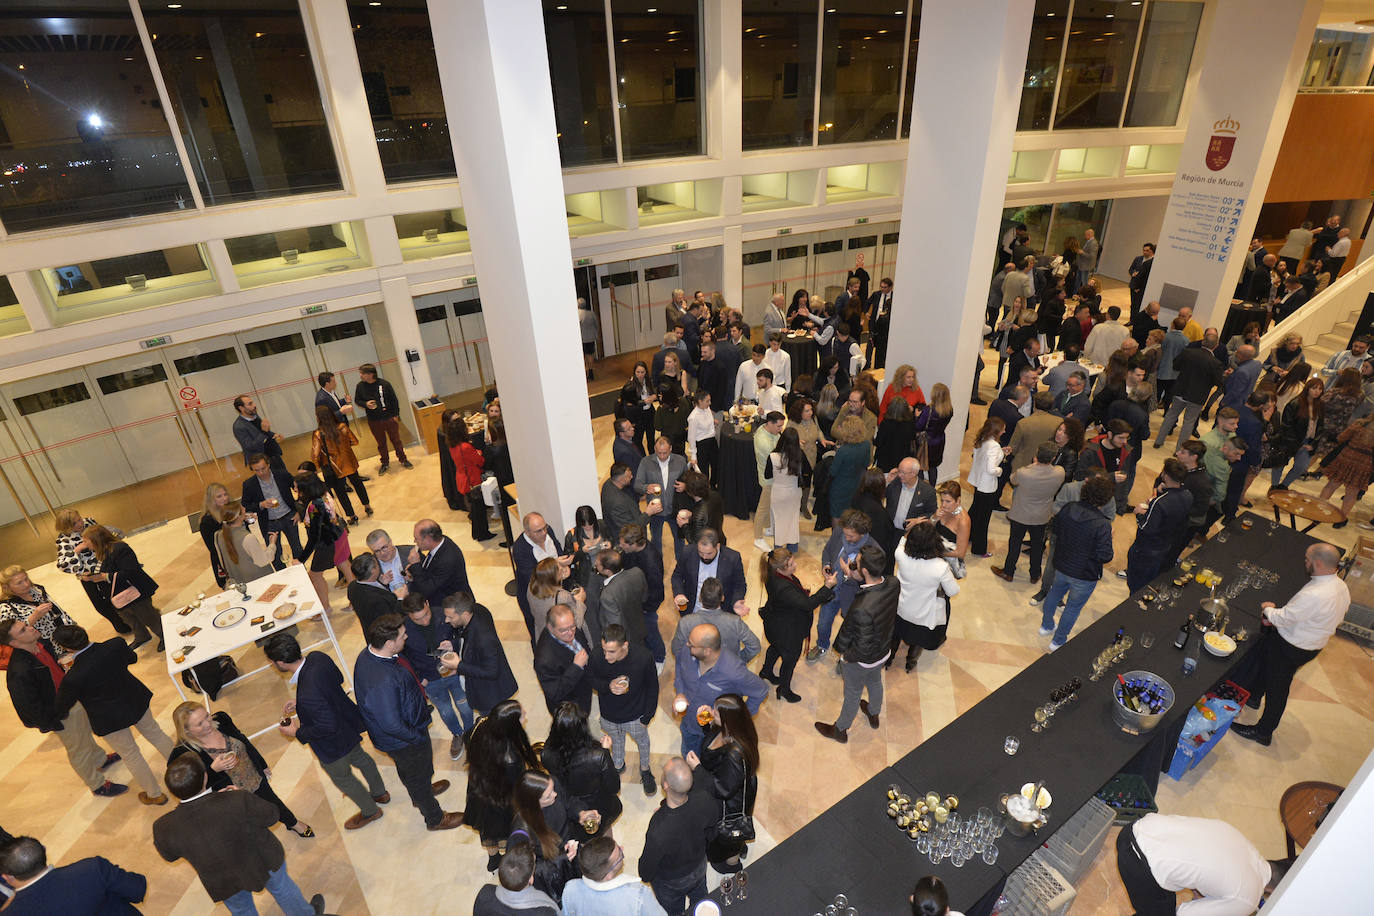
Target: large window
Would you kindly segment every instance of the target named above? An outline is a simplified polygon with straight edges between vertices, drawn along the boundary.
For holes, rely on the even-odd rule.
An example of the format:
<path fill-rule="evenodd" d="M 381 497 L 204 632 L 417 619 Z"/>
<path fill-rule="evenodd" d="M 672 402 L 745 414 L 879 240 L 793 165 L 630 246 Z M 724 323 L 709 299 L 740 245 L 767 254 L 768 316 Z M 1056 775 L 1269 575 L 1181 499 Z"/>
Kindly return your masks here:
<path fill-rule="evenodd" d="M 566 166 L 616 161 L 615 130 L 604 0 L 543 0 L 545 32 L 561 161 Z"/>
<path fill-rule="evenodd" d="M 699 30 L 701 17 L 697 0 L 652 0 L 652 6 L 644 0 L 610 0 L 619 109 L 622 155 L 625 160 L 699 154 L 703 152 L 702 115 L 704 100 L 701 75 Z"/>
<path fill-rule="evenodd" d="M 189 158 L 206 203 L 211 204 L 341 188 L 340 177 L 296 0 L 256 0 L 247 8 L 231 0 L 184 0 L 176 5 L 157 0 L 140 0 Z"/>
<path fill-rule="evenodd" d="M 896 139 L 902 63 L 905 51 L 905 10 L 894 7 L 894 0 L 850 0 L 825 10 L 821 57 L 819 138 L 822 144 Z"/>
<path fill-rule="evenodd" d="M 1157 2 L 1149 5 L 1132 83 L 1131 95 L 1124 121 L 1125 127 L 1171 126 L 1176 123 L 1186 84 L 1203 9 L 1202 2 Z"/>
<path fill-rule="evenodd" d="M 1141 7 L 1128 0 L 1076 0 L 1074 8 L 1055 116 L 1055 129 L 1118 127 L 1121 119 L 1139 25 Z"/>
<path fill-rule="evenodd" d="M 1303 73 L 1301 85 L 1306 89 L 1333 87 L 1374 85 L 1374 34 L 1369 33 L 1367 25 L 1344 25 L 1328 24 L 1316 30 Z"/>
<path fill-rule="evenodd" d="M 128 254 L 98 260 L 67 263 L 38 272 L 40 294 L 44 295 L 55 323 L 62 325 L 218 294 L 219 288 L 207 265 L 204 253 L 199 245 L 190 244 Z"/>
<path fill-rule="evenodd" d="M 0 187 L 0 218 L 11 232 L 163 212 L 191 206 L 192 198 L 129 7 L 125 0 L 86 0 L 63 5 L 63 18 L 31 17 L 5 3 L 0 21 Z"/>
<path fill-rule="evenodd" d="M 1021 95 L 1017 130 L 1026 131 L 1048 129 L 1059 75 L 1059 65 L 1064 47 L 1064 40 L 1068 27 L 1069 0 L 1036 0 Z"/>
<path fill-rule="evenodd" d="M 918 50 L 921 5 L 920 0 L 913 0 L 909 30 L 909 40 L 907 52 L 903 113 L 901 136 L 904 138 L 909 137 L 914 106 L 914 89 Z"/>
<path fill-rule="evenodd" d="M 370 113 L 387 182 L 455 178 L 455 167 L 430 24 L 424 0 L 388 0 L 384 4 L 371 0 L 348 0 L 353 33 Z"/>
<path fill-rule="evenodd" d="M 12 287 L 10 280 L 6 276 L 0 275 L 0 337 L 26 332 L 30 329 L 25 316 Z"/>
<path fill-rule="evenodd" d="M 745 0 L 743 7 L 743 45 L 741 83 L 743 149 L 755 149 L 813 145 L 816 74 L 817 4 L 812 0 Z"/>

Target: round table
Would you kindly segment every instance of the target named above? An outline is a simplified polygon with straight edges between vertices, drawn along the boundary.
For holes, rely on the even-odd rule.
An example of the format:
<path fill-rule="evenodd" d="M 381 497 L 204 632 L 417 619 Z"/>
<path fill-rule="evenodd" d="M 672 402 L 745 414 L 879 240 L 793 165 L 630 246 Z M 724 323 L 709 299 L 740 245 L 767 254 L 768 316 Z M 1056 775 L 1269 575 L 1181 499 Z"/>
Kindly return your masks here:
<path fill-rule="evenodd" d="M 1303 533 L 1309 532 L 1318 524 L 1344 521 L 1345 517 L 1338 506 L 1296 491 L 1272 491 L 1268 497 L 1273 507 L 1275 523 L 1281 523 L 1280 512 L 1285 512 L 1289 515 L 1290 527 L 1297 529 L 1296 517 L 1301 517 L 1312 522 L 1302 529 Z"/>
<path fill-rule="evenodd" d="M 1270 322 L 1270 314 L 1267 306 L 1243 302 L 1233 301 L 1221 329 L 1220 341 L 1224 344 L 1234 336 L 1242 332 L 1246 324 L 1253 322 L 1258 323 L 1262 334 Z"/>
<path fill-rule="evenodd" d="M 1283 793 L 1280 803 L 1280 818 L 1285 830 L 1288 858 L 1296 857 L 1296 846 L 1306 847 L 1333 805 L 1344 791 L 1343 787 L 1324 782 L 1304 781 L 1291 786 Z"/>
<path fill-rule="evenodd" d="M 793 337 L 789 333 L 785 333 L 781 341 L 781 349 L 790 356 L 793 381 L 802 375 L 814 375 L 818 368 L 818 348 L 813 337 L 808 334 L 801 337 Z"/>
<path fill-rule="evenodd" d="M 756 507 L 761 495 L 753 444 L 753 432 L 740 432 L 728 421 L 721 426 L 719 464 L 719 488 L 725 512 L 738 518 L 748 520 Z"/>

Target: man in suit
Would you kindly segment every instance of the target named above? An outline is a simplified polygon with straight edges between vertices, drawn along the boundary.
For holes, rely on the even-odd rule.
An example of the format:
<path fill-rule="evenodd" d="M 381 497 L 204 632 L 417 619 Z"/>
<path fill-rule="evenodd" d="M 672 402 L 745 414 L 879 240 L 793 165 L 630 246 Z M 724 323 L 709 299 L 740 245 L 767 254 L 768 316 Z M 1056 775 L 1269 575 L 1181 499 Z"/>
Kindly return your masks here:
<path fill-rule="evenodd" d="M 1038 392 L 1034 397 L 1035 410 L 1019 422 L 1009 442 L 1012 449 L 1009 469 L 1013 472 L 1031 464 L 1039 445 L 1052 439 L 1063 418 L 1049 411 L 1052 404 L 1049 394 L 1045 392 Z M 1086 396 L 1083 400 L 1086 406 Z"/>
<path fill-rule="evenodd" d="M 135 727 L 164 759 L 171 755 L 174 743 L 162 730 L 150 710 L 151 690 L 128 670 L 139 659 L 124 639 L 117 637 L 92 645 L 85 630 L 78 626 L 62 626 L 55 631 L 54 639 L 58 647 L 74 654 L 71 666 L 58 688 L 57 717 L 63 720 L 78 701 L 89 718 L 93 733 L 104 738 L 121 757 L 143 790 L 138 797 L 146 805 L 164 805 L 168 801 L 132 735 Z"/>
<path fill-rule="evenodd" d="M 648 516 L 640 509 L 632 487 L 634 476 L 627 465 L 618 462 L 611 465 L 608 478 L 601 486 L 601 517 L 612 531 L 617 531 L 629 524 L 639 524 L 648 529 Z M 663 512 L 663 504 L 651 502 L 648 508 L 651 515 Z"/>
<path fill-rule="evenodd" d="M 593 685 L 588 671 L 590 639 L 586 630 L 578 627 L 572 610 L 565 605 L 554 605 L 547 613 L 545 630 L 540 635 L 534 651 L 534 669 L 551 714 L 560 702 L 573 701 L 584 713 L 590 710 Z"/>
<path fill-rule="evenodd" d="M 443 652 L 442 643 L 452 644 L 450 628 L 437 609 L 431 607 L 423 595 L 416 593 L 407 596 L 401 603 L 407 637 L 400 655 L 420 680 L 425 695 L 451 734 L 449 754 L 451 760 L 459 760 L 465 749 L 464 738 L 475 725 L 475 717 L 468 702 L 461 677 L 452 676 L 453 670 L 439 662 L 437 655 Z"/>
<path fill-rule="evenodd" d="M 643 607 L 646 585 L 643 572 L 638 567 L 626 566 L 618 549 L 608 547 L 598 552 L 594 561 L 595 575 L 601 578 L 594 609 L 589 606 L 586 621 L 592 647 L 599 644 L 602 631 L 607 625 L 618 624 L 622 626 L 633 644 L 647 646 Z"/>
<path fill-rule="evenodd" d="M 706 579 L 714 577 L 720 581 L 724 591 L 723 606 L 733 609 L 737 613 L 748 612 L 744 601 L 747 588 L 740 553 L 730 548 L 721 546 L 719 534 L 713 528 L 703 528 L 694 545 L 686 545 L 680 555 L 671 580 L 676 604 L 681 612 L 698 609 L 700 588 Z"/>
<path fill-rule="evenodd" d="M 101 797 L 113 797 L 127 791 L 128 786 L 114 783 L 104 777 L 103 771 L 120 759 L 118 754 L 108 754 L 95 742 L 88 716 L 81 706 L 72 706 L 64 719 L 57 715 L 57 690 L 66 674 L 57 661 L 58 651 L 41 638 L 39 632 L 24 619 L 0 620 L 0 645 L 9 646 L 12 651 L 6 675 L 7 687 L 21 724 L 45 734 L 56 734 L 63 746 L 72 769 L 94 794 Z"/>
<path fill-rule="evenodd" d="M 1129 280 L 1128 285 L 1130 294 L 1133 318 L 1140 310 L 1146 285 L 1147 285 L 1156 249 L 1154 243 L 1145 243 L 1142 247 L 1142 254 L 1134 258 L 1129 268 Z"/>
<path fill-rule="evenodd" d="M 1188 472 L 1177 458 L 1169 458 L 1164 461 L 1162 473 L 1156 495 L 1143 507 L 1137 506 L 1135 510 L 1138 526 L 1135 539 L 1128 551 L 1126 574 L 1128 590 L 1133 594 L 1150 582 L 1160 571 L 1164 560 L 1169 554 L 1178 538 L 1178 532 L 1186 526 L 1192 505 L 1193 494 L 1183 487 Z"/>
<path fill-rule="evenodd" d="M 147 892 L 146 876 L 119 868 L 105 858 L 97 856 L 82 859 L 65 866 L 49 866 L 45 847 L 36 838 L 25 836 L 13 839 L 0 848 L 0 876 L 16 891 L 5 911 L 8 916 L 55 916 L 59 914 L 91 914 L 95 916 L 137 916 L 139 910 L 131 904 L 142 902 Z"/>
<path fill-rule="evenodd" d="M 1296 312 L 1309 300 L 1310 296 L 1304 288 L 1301 279 L 1294 275 L 1290 275 L 1284 281 L 1283 292 L 1275 302 L 1273 308 L 1273 319 L 1276 324 L 1282 321 Z"/>
<path fill-rule="evenodd" d="M 345 819 L 345 830 L 358 829 L 382 817 L 381 805 L 391 800 L 375 761 L 361 746 L 365 723 L 356 705 L 344 691 L 342 674 L 328 654 L 315 651 L 303 657 L 298 641 L 291 633 L 281 633 L 271 637 L 264 646 L 264 653 L 277 671 L 290 676 L 288 683 L 296 685 L 296 698 L 284 704 L 282 715 L 290 724 L 278 725 L 278 731 L 287 738 L 294 738 L 309 747 L 334 785 L 359 808 L 359 812 Z M 354 768 L 363 774 L 367 786 L 353 773 Z"/>
<path fill-rule="evenodd" d="M 1197 421 L 1212 390 L 1222 383 L 1224 368 L 1211 351 L 1202 346 L 1196 347 L 1189 346 L 1184 348 L 1172 361 L 1177 374 L 1173 388 L 1173 395 L 1154 442 L 1154 448 L 1162 448 L 1165 440 L 1182 416 L 1178 440 L 1180 445 L 1193 437 Z"/>
<path fill-rule="evenodd" d="M 1007 514 L 1010 530 L 1006 559 L 1001 567 L 991 567 L 993 574 L 1009 582 L 1013 580 L 1023 541 L 1029 536 L 1030 564 L 1030 582 L 1035 585 L 1041 578 L 1046 528 L 1050 520 L 1054 498 L 1064 481 L 1064 469 L 1053 463 L 1058 449 L 1052 441 L 1042 441 L 1031 449 L 1033 462 L 1012 472 L 1011 481 L 1014 488 L 1012 505 Z"/>
<path fill-rule="evenodd" d="M 272 431 L 270 422 L 258 415 L 258 409 L 254 398 L 246 393 L 234 398 L 233 405 L 238 414 L 233 424 L 232 430 L 243 451 L 244 465 L 251 465 L 253 456 L 261 454 L 266 456 L 274 469 L 286 472 L 281 446 L 282 436 Z"/>
<path fill-rule="evenodd" d="M 643 605 L 643 614 L 645 625 L 645 642 L 658 666 L 662 666 L 666 657 L 666 648 L 659 630 L 659 609 L 665 599 L 663 558 L 657 551 L 647 549 L 648 543 L 644 529 L 638 525 L 628 525 L 618 531 L 618 546 L 624 569 L 637 568 L 643 573 L 645 580 L 645 593 Z"/>
<path fill-rule="evenodd" d="M 1019 379 L 1021 371 L 1026 368 L 1040 369 L 1040 353 L 1041 349 L 1039 339 L 1031 336 L 1027 341 L 1024 347 L 1010 356 L 1007 379 Z"/>
<path fill-rule="evenodd" d="M 641 461 L 634 476 L 633 489 L 638 496 L 651 501 L 658 498 L 660 506 L 670 506 L 680 477 L 688 468 L 686 458 L 673 452 L 671 440 L 664 436 L 659 436 L 654 443 L 654 454 Z M 674 543 L 678 536 L 677 524 L 672 512 L 659 511 L 648 518 L 649 535 L 656 549 L 663 554 L 663 528 L 666 521 Z M 619 531 L 621 526 L 612 525 L 612 531 Z"/>
<path fill-rule="evenodd" d="M 347 586 L 347 597 L 354 612 L 359 620 L 362 632 L 366 632 L 371 623 L 383 615 L 400 613 L 400 604 L 397 597 L 380 579 L 381 567 L 375 555 L 366 551 L 353 558 L 350 564 L 355 579 Z"/>
<path fill-rule="evenodd" d="M 888 481 L 885 493 L 885 510 L 898 538 L 918 519 L 929 518 L 938 510 L 938 497 L 933 486 L 920 477 L 921 464 L 915 457 L 908 457 L 901 460 L 896 469 L 888 475 Z"/>
<path fill-rule="evenodd" d="M 411 590 L 423 593 L 433 606 L 440 606 L 444 598 L 457 591 L 471 592 L 463 555 L 457 544 L 445 538 L 438 523 L 431 519 L 423 519 L 414 525 L 413 535 L 416 546 L 408 553 L 406 575 Z"/>
<path fill-rule="evenodd" d="M 893 295 L 893 281 L 885 277 L 879 281 L 879 290 L 868 299 L 867 310 L 869 337 L 866 352 L 866 358 L 870 366 L 876 369 L 884 368 Z"/>
<path fill-rule="evenodd" d="M 1156 301 L 1151 301 L 1146 305 L 1144 310 L 1135 312 L 1131 318 L 1130 327 L 1131 338 L 1137 343 L 1138 349 L 1142 350 L 1148 346 L 1149 333 L 1156 329 L 1165 330 L 1164 326 L 1158 321 L 1161 305 Z"/>
<path fill-rule="evenodd" d="M 694 363 L 700 357 L 700 315 L 702 307 L 699 303 L 691 302 L 686 313 L 678 320 L 677 327 L 681 329 L 681 340 L 687 351 L 690 362 Z"/>
<path fill-rule="evenodd" d="M 573 559 L 571 554 L 563 549 L 560 540 L 541 514 L 532 512 L 525 515 L 522 521 L 523 533 L 514 541 L 511 550 L 515 571 L 517 593 L 516 598 L 533 646 L 538 636 L 538 626 L 534 620 L 528 602 L 528 587 L 538 563 L 545 559 L 554 559 L 563 567 L 570 567 Z"/>
<path fill-rule="evenodd" d="M 324 406 L 330 409 L 336 422 L 342 423 L 347 421 L 353 414 L 353 405 L 346 393 L 341 395 L 336 393 L 337 383 L 334 373 L 327 371 L 323 371 L 317 375 L 318 388 L 316 392 L 314 403 L 316 407 Z"/>
<path fill-rule="evenodd" d="M 299 557 L 302 551 L 298 525 L 302 511 L 293 494 L 293 478 L 285 470 L 272 467 L 267 456 L 258 452 L 247 460 L 253 475 L 242 483 L 241 502 L 245 510 L 257 515 L 260 534 L 267 539 L 273 531 L 281 533 L 292 549 L 293 557 Z M 273 564 L 275 569 L 280 570 L 285 568 L 282 558 L 281 538 L 277 539 Z"/>
<path fill-rule="evenodd" d="M 1025 386 L 1018 384 L 1008 390 L 1004 389 L 1003 396 L 994 401 L 989 407 L 988 416 L 1002 419 L 1006 428 L 999 442 L 1004 446 L 1008 446 L 1017 425 L 1023 418 L 1022 408 L 1029 401 L 1030 393 Z"/>
<path fill-rule="evenodd" d="M 1050 409 L 1053 413 L 1061 418 L 1073 417 L 1086 427 L 1091 417 L 1091 401 L 1086 390 L 1088 377 L 1085 371 L 1080 370 L 1071 374 L 1067 380 L 1064 391 L 1054 400 Z"/>
<path fill-rule="evenodd" d="M 395 545 L 387 531 L 383 529 L 375 529 L 367 535 L 366 542 L 368 549 L 372 552 L 380 566 L 379 581 L 389 589 L 399 599 L 405 597 L 408 591 L 405 576 L 405 560 L 414 546 L 409 544 Z"/>
<path fill-rule="evenodd" d="M 427 829 L 433 831 L 453 829 L 463 823 L 462 812 L 444 812 L 436 797 L 449 789 L 449 780 L 431 781 L 434 774 L 431 742 L 428 729 L 432 713 L 415 672 L 397 661 L 408 635 L 401 615 L 386 615 L 373 622 L 366 633 L 367 643 L 355 662 L 354 685 L 358 707 L 374 745 L 393 759 L 399 776 L 413 804 L 423 815 Z"/>
<path fill-rule="evenodd" d="M 440 643 L 440 650 L 456 652 L 460 660 L 455 673 L 463 678 L 469 706 L 479 715 L 487 715 L 495 705 L 513 696 L 517 690 L 517 683 L 506 657 L 490 611 L 483 605 L 476 603 L 472 595 L 464 591 L 446 597 L 443 606 L 443 616 L 451 631 L 449 641 Z"/>
<path fill-rule="evenodd" d="M 632 473 L 636 471 L 640 462 L 645 456 L 643 448 L 638 442 L 634 434 L 634 423 L 628 419 L 622 418 L 615 421 L 615 437 L 613 441 L 612 456 L 613 463 L 621 463 L 630 468 Z"/>
<path fill-rule="evenodd" d="M 746 664 L 759 654 L 761 647 L 760 639 L 738 614 L 722 609 L 723 590 L 719 580 L 706 579 L 702 586 L 698 610 L 681 617 L 672 640 L 671 649 L 674 657 L 680 656 L 692 629 L 699 624 L 708 623 L 715 626 L 720 635 L 722 651 L 735 655 Z"/>
<path fill-rule="evenodd" d="M 192 867 L 213 902 L 224 902 L 232 913 L 255 913 L 253 893 L 265 889 L 287 916 L 316 916 L 324 913 L 324 896 L 315 894 L 308 903 L 287 870 L 284 849 L 270 829 L 280 818 L 276 807 L 248 791 L 210 792 L 206 768 L 198 754 L 181 754 L 167 766 L 166 785 L 179 801 L 177 807 L 153 822 L 154 847 L 165 861 L 172 862 L 185 858 Z"/>
<path fill-rule="evenodd" d="M 1082 287 L 1088 283 L 1097 267 L 1100 246 L 1095 237 L 1095 230 L 1091 228 L 1086 228 L 1083 233 L 1083 240 L 1080 252 L 1075 262 L 1075 267 L 1078 273 L 1078 288 Z"/>
<path fill-rule="evenodd" d="M 1079 361 L 1081 354 L 1080 348 L 1072 345 L 1064 349 L 1064 359 L 1058 364 L 1044 373 L 1041 377 L 1052 399 L 1056 398 L 1063 392 L 1066 387 L 1068 376 L 1077 371 L 1087 371 Z"/>
<path fill-rule="evenodd" d="M 721 355 L 715 341 L 708 339 L 701 341 L 701 360 L 698 366 L 697 379 L 697 387 L 710 393 L 712 410 L 720 411 L 728 409 L 731 404 L 731 398 L 738 362 Z"/>

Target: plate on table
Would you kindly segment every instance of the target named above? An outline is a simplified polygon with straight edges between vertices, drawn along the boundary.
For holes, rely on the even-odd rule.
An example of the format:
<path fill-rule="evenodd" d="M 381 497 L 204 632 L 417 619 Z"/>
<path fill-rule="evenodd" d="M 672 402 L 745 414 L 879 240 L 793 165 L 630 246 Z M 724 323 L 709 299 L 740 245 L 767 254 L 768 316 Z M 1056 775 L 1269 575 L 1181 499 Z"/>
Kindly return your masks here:
<path fill-rule="evenodd" d="M 272 615 L 276 620 L 285 620 L 295 615 L 299 606 L 293 602 L 287 602 L 280 605 L 273 610 Z"/>
<path fill-rule="evenodd" d="M 221 629 L 226 629 L 235 625 L 245 618 L 247 614 L 246 608 L 239 606 L 235 606 L 222 611 L 215 616 L 212 621 L 212 625 L 216 628 Z"/>
<path fill-rule="evenodd" d="M 1205 647 L 1210 654 L 1220 657 L 1226 657 L 1230 655 L 1236 650 L 1237 644 L 1233 638 L 1217 631 L 1210 631 L 1204 635 L 1203 640 Z"/>

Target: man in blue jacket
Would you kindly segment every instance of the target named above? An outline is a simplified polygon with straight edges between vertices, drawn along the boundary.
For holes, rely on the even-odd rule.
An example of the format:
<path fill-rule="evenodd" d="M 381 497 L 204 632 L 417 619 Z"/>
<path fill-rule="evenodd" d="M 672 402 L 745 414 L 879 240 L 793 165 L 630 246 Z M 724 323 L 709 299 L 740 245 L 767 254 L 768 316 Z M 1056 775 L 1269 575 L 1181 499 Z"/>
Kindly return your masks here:
<path fill-rule="evenodd" d="M 1138 526 L 1136 537 L 1128 551 L 1126 574 L 1128 589 L 1133 594 L 1144 586 L 1158 574 L 1178 538 L 1179 532 L 1187 527 L 1187 521 L 1192 505 L 1192 493 L 1182 487 L 1189 473 L 1177 458 L 1165 459 L 1156 495 L 1144 506 L 1135 508 Z"/>
<path fill-rule="evenodd" d="M 263 649 L 276 670 L 290 675 L 290 682 L 296 686 L 296 698 L 283 706 L 283 719 L 296 719 L 278 729 L 287 738 L 293 737 L 310 747 L 333 784 L 361 810 L 343 823 L 346 830 L 358 829 L 380 818 L 384 814 L 378 806 L 391 800 L 375 762 L 360 745 L 365 723 L 356 705 L 343 690 L 343 676 L 331 658 L 323 652 L 312 652 L 303 657 L 298 641 L 288 632 L 270 637 Z M 366 788 L 353 772 L 356 767 L 367 781 Z"/>
<path fill-rule="evenodd" d="M 860 510 L 848 509 L 841 515 L 839 528 L 832 534 L 822 552 L 822 570 L 833 570 L 839 574 L 839 581 L 832 598 L 821 606 L 818 617 L 816 642 L 806 655 L 806 660 L 811 663 L 818 661 L 830 648 L 831 633 L 836 615 L 845 613 L 857 594 L 860 582 L 848 575 L 849 568 L 865 545 L 870 543 L 881 547 L 871 535 L 871 523 L 869 517 Z"/>
<path fill-rule="evenodd" d="M 119 868 L 103 857 L 93 856 L 59 867 L 49 867 L 43 844 L 34 837 L 14 838 L 0 849 L 0 874 L 16 891 L 5 913 L 10 914 L 66 914 L 91 913 L 103 916 L 122 916 L 141 912 L 131 904 L 143 901 L 147 888 L 146 876 Z"/>
<path fill-rule="evenodd" d="M 465 747 L 464 736 L 475 726 L 475 718 L 466 697 L 461 678 L 453 676 L 453 672 L 440 664 L 437 657 L 443 650 L 440 646 L 446 641 L 451 645 L 451 629 L 437 608 L 433 608 L 425 597 L 418 593 L 410 593 L 401 602 L 401 609 L 406 618 L 404 624 L 407 636 L 401 654 L 420 680 L 426 696 L 437 710 L 442 721 L 452 735 L 449 749 L 450 759 L 457 760 L 462 756 Z"/>
<path fill-rule="evenodd" d="M 1054 634 L 1048 648 L 1053 652 L 1065 644 L 1080 612 L 1101 578 L 1102 566 L 1113 558 L 1111 523 L 1099 509 L 1114 498 L 1114 481 L 1106 475 L 1093 474 L 1083 482 L 1079 501 L 1064 506 L 1054 518 L 1056 541 L 1053 559 L 1054 580 L 1042 604 L 1042 624 L 1039 630 L 1041 637 Z M 1067 593 L 1068 601 L 1056 629 L 1054 618 L 1059 602 Z"/>
<path fill-rule="evenodd" d="M 407 662 L 398 658 L 407 639 L 402 615 L 387 614 L 374 621 L 367 631 L 367 644 L 355 663 L 354 684 L 360 712 L 375 746 L 393 758 L 399 776 L 415 807 L 421 811 L 429 831 L 454 829 L 463 823 L 463 812 L 444 812 L 435 797 L 450 788 L 448 779 L 431 782 L 434 773 L 431 743 L 428 732 L 431 713 L 419 680 Z"/>
<path fill-rule="evenodd" d="M 460 659 L 455 673 L 462 678 L 469 705 L 480 716 L 485 716 L 499 703 L 513 696 L 519 688 L 505 654 L 490 611 L 465 592 L 457 592 L 445 599 L 443 605 L 443 615 L 450 632 L 449 639 L 439 644 L 441 650 L 455 652 Z"/>

